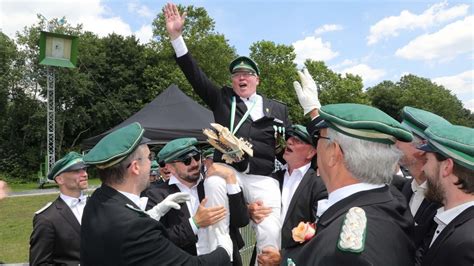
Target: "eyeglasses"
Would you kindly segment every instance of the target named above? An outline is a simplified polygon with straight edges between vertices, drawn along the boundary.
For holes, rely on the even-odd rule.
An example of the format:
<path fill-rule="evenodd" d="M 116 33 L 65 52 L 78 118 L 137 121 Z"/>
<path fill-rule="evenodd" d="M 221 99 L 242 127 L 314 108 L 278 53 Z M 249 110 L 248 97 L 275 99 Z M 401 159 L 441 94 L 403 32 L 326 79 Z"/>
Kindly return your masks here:
<path fill-rule="evenodd" d="M 234 78 L 241 78 L 239 77 L 247 78 L 251 76 L 255 76 L 255 73 L 248 71 L 242 71 L 238 72 L 232 73 L 231 77 Z"/>
<path fill-rule="evenodd" d="M 196 153 L 192 154 L 193 153 L 189 153 L 184 156 L 184 157 L 176 159 L 174 162 L 181 162 L 188 166 L 191 164 L 193 158 L 196 162 L 199 162 L 201 159 L 201 155 L 200 153 Z"/>
<path fill-rule="evenodd" d="M 327 137 L 321 136 L 319 132 L 315 132 L 313 136 L 314 138 L 314 144 L 317 145 L 319 140 L 320 139 L 324 139 L 331 140 L 331 138 Z"/>

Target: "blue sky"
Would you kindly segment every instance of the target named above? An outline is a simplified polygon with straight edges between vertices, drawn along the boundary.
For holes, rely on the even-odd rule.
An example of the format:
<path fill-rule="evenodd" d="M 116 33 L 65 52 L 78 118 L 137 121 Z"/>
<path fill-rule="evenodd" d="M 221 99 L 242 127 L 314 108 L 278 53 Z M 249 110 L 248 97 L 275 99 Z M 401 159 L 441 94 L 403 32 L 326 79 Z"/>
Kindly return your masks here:
<path fill-rule="evenodd" d="M 362 76 L 365 87 L 372 86 L 384 80 L 398 81 L 402 75 L 409 73 L 428 78 L 446 87 L 456 94 L 466 107 L 474 111 L 474 21 L 472 1 L 292 1 L 270 0 L 251 1 L 247 0 L 235 1 L 175 1 L 179 4 L 204 7 L 215 22 L 216 31 L 223 33 L 240 55 L 248 55 L 250 45 L 256 41 L 269 40 L 278 44 L 293 45 L 297 54 L 296 63 L 300 64 L 305 59 L 323 60 L 332 70 L 342 73 L 353 73 Z M 35 13 L 40 13 L 48 18 L 65 16 L 72 23 L 84 23 L 84 28 L 103 36 L 113 32 L 125 35 L 135 34 L 144 44 L 151 39 L 151 23 L 166 2 L 146 0 L 117 1 L 109 0 L 0 0 L 0 29 L 11 37 L 16 31 L 36 21 Z"/>

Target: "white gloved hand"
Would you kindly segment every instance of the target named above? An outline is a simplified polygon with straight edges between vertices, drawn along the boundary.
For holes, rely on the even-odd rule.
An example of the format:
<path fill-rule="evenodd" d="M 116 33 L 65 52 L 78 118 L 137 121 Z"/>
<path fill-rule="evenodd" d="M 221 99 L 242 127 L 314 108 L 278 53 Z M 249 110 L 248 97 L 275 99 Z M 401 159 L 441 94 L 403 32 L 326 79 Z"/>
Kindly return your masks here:
<path fill-rule="evenodd" d="M 318 94 L 318 89 L 316 84 L 306 68 L 302 71 L 297 71 L 301 81 L 301 86 L 298 81 L 294 81 L 293 84 L 300 104 L 304 111 L 304 116 L 310 112 L 314 109 L 320 109 L 321 105 L 319 101 Z"/>
<path fill-rule="evenodd" d="M 190 200 L 190 194 L 188 193 L 183 192 L 179 192 L 177 193 L 171 194 L 165 198 L 162 202 L 159 203 L 151 209 L 147 211 L 147 214 L 149 214 L 151 218 L 155 219 L 155 220 L 159 221 L 161 217 L 165 215 L 171 208 L 178 210 L 180 209 L 180 205 L 179 204 Z"/>
<path fill-rule="evenodd" d="M 232 263 L 233 259 L 233 244 L 231 239 L 228 233 L 225 233 L 221 228 L 217 227 L 211 230 L 215 230 L 215 235 L 217 242 L 217 246 L 219 246 L 225 249 L 229 256 Z"/>

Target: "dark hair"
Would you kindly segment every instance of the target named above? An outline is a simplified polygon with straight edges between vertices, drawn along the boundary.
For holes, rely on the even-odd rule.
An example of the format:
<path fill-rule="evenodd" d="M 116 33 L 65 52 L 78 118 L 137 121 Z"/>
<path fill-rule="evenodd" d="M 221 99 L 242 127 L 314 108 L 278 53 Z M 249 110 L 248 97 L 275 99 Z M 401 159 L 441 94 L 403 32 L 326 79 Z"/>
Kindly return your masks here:
<path fill-rule="evenodd" d="M 140 151 L 140 145 L 130 154 L 123 160 L 119 163 L 107 168 L 103 169 L 101 169 L 97 168 L 97 173 L 102 183 L 110 185 L 111 184 L 121 184 L 124 182 L 124 178 L 127 171 L 127 166 L 139 155 Z"/>
<path fill-rule="evenodd" d="M 458 181 L 454 183 L 459 189 L 468 194 L 474 194 L 474 170 L 470 169 L 467 168 L 461 165 L 460 165 L 453 160 L 454 165 L 453 168 L 453 173 L 457 178 L 458 176 Z M 438 153 L 434 153 L 436 158 L 439 161 L 443 161 L 448 159 L 444 156 Z"/>

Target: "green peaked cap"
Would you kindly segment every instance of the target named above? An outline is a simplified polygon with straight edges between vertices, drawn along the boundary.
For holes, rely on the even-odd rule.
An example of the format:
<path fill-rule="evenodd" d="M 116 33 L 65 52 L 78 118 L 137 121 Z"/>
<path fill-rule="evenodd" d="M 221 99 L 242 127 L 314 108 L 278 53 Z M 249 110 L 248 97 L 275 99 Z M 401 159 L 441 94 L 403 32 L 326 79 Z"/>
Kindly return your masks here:
<path fill-rule="evenodd" d="M 407 128 L 412 132 L 421 138 L 426 139 L 426 136 L 424 132 L 426 128 L 433 125 L 442 124 L 448 125 L 451 123 L 442 117 L 430 112 L 420 109 L 408 106 L 405 106 L 402 110 L 402 119 L 403 119 L 401 124 Z"/>
<path fill-rule="evenodd" d="M 116 130 L 110 133 L 100 140 L 84 157 L 84 163 L 91 165 L 96 165 L 97 168 L 102 169 L 110 167 L 119 163 L 135 150 L 139 145 L 149 142 L 149 139 L 142 137 L 145 131 L 139 122 L 135 122 L 126 126 Z"/>
<path fill-rule="evenodd" d="M 340 104 L 333 104 L 322 106 L 319 111 L 320 117 L 323 120 L 317 128 L 330 127 L 341 133 L 352 137 L 374 142 L 389 144 L 394 144 L 398 140 L 406 142 L 412 141 L 413 137 L 410 131 L 403 127 L 399 122 L 380 110 L 371 106 L 361 104 L 345 103 Z"/>
<path fill-rule="evenodd" d="M 474 129 L 462 126 L 446 124 L 439 124 L 428 127 L 424 132 L 427 137 L 428 143 L 418 148 L 425 151 L 438 153 L 448 158 L 452 158 L 455 162 L 469 169 L 474 170 Z"/>
<path fill-rule="evenodd" d="M 307 130 L 306 127 L 303 126 L 298 124 L 294 124 L 291 128 L 292 129 L 289 133 L 288 131 L 286 135 L 295 137 L 308 144 L 313 145 L 312 139 Z"/>
<path fill-rule="evenodd" d="M 229 66 L 229 69 L 230 73 L 234 73 L 236 70 L 240 69 L 244 69 L 249 70 L 255 73 L 259 76 L 259 69 L 257 63 L 250 58 L 245 56 L 240 56 L 232 61 Z"/>
<path fill-rule="evenodd" d="M 54 164 L 47 177 L 51 180 L 54 180 L 56 176 L 60 175 L 61 173 L 82 169 L 87 167 L 84 163 L 82 155 L 76 152 L 72 151 L 59 160 Z"/>
<path fill-rule="evenodd" d="M 202 153 L 203 157 L 207 159 L 208 158 L 212 158 L 214 154 L 215 150 L 214 148 L 209 148 L 205 150 Z"/>
<path fill-rule="evenodd" d="M 199 151 L 195 146 L 198 142 L 196 138 L 179 138 L 169 142 L 162 148 L 158 154 L 159 161 L 161 162 L 168 163 L 174 161 L 184 155 L 192 151 Z"/>

